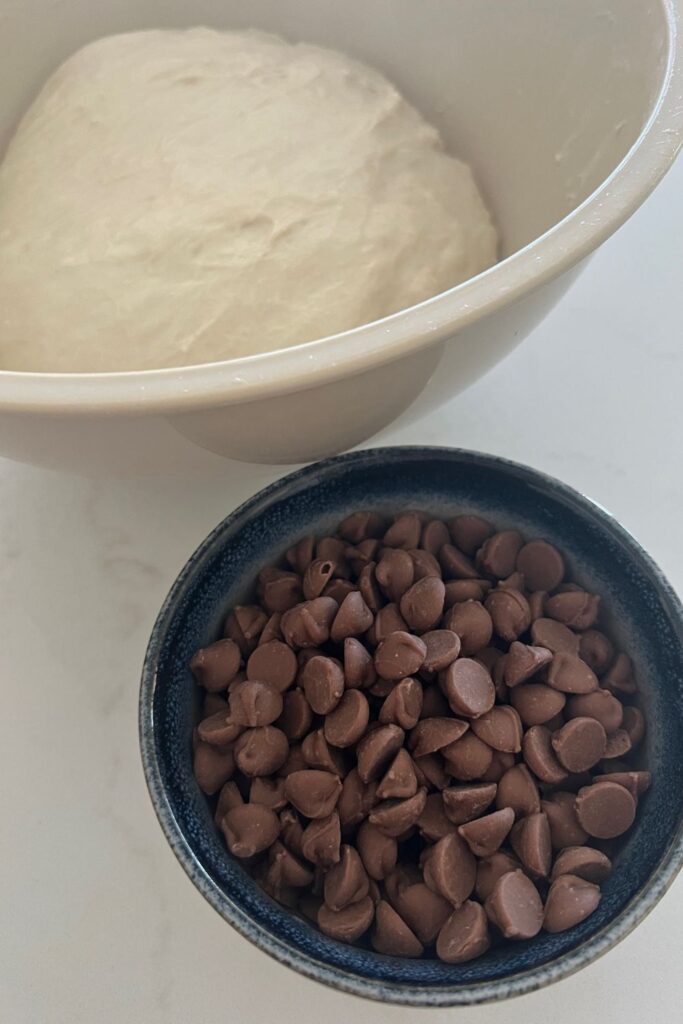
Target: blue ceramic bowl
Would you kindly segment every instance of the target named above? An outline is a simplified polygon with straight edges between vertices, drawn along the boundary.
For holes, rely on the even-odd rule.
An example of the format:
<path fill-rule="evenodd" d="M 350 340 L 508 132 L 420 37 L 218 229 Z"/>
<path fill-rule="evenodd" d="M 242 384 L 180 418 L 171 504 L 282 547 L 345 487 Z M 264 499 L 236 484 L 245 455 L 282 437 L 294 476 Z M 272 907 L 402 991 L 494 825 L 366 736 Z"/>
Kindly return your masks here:
<path fill-rule="evenodd" d="M 439 1006 L 485 1002 L 524 993 L 570 974 L 610 949 L 643 919 L 671 883 L 683 860 L 683 610 L 674 592 L 647 554 L 606 512 L 570 488 L 531 469 L 490 456 L 450 449 L 405 447 L 356 452 L 307 467 L 267 487 L 223 521 L 189 559 L 163 605 L 151 637 L 144 666 L 140 703 L 140 736 L 144 771 L 157 816 L 176 856 L 198 889 L 221 915 L 256 946 L 309 977 L 351 993 L 393 1003 Z M 618 638 L 633 656 L 649 727 L 643 758 L 653 773 L 653 785 L 640 804 L 637 822 L 618 855 L 597 912 L 569 932 L 499 946 L 467 965 L 385 957 L 331 940 L 268 898 L 229 854 L 213 822 L 209 804 L 193 780 L 190 741 L 199 697 L 187 666 L 193 651 L 215 639 L 228 609 L 245 598 L 258 570 L 306 533 L 326 534 L 344 515 L 355 509 L 397 510 L 418 507 L 446 517 L 465 510 L 480 513 L 502 527 L 518 527 L 525 535 L 546 537 L 566 553 L 573 577 L 604 596 Z"/>

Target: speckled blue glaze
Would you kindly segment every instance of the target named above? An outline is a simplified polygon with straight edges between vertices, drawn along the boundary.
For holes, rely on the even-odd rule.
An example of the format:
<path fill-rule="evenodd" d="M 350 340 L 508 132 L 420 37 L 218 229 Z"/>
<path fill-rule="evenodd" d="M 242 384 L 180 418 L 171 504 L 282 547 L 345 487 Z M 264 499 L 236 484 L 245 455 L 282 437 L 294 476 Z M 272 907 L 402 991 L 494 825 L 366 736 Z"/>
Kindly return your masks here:
<path fill-rule="evenodd" d="M 670 885 L 683 860 L 683 608 L 673 591 L 649 557 L 609 514 L 573 490 L 529 468 L 486 455 L 451 449 L 402 447 L 352 453 L 304 468 L 266 488 L 224 520 L 195 552 L 178 577 L 158 617 L 145 658 L 140 699 L 140 741 L 147 784 L 160 824 L 185 871 L 216 910 L 255 945 L 307 976 L 349 992 L 387 1002 L 426 1006 L 462 1005 L 500 999 L 527 992 L 572 973 L 610 949 L 648 913 Z M 191 766 L 191 734 L 198 698 L 187 664 L 194 650 L 216 638 L 227 609 L 247 596 L 258 570 L 305 533 L 323 534 L 349 512 L 360 508 L 390 511 L 416 507 L 446 516 L 465 511 L 481 513 L 502 528 L 516 526 L 529 536 L 544 536 L 566 552 L 572 576 L 602 594 L 618 636 L 633 656 L 649 727 L 643 757 L 654 775 L 651 789 L 640 802 L 637 824 L 623 846 L 597 912 L 569 932 L 501 946 L 468 965 L 449 965 L 433 960 L 406 960 L 386 957 L 330 940 L 267 898 L 229 855 L 214 825 L 208 802 L 195 784 Z"/>

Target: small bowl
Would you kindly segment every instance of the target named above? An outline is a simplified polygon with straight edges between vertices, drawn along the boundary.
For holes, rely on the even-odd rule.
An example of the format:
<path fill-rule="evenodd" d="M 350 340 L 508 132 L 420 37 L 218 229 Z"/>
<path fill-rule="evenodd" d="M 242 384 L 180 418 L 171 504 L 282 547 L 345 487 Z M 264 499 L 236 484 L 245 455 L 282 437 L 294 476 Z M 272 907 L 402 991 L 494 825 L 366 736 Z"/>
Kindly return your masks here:
<path fill-rule="evenodd" d="M 683 860 L 683 607 L 658 568 L 627 532 L 604 510 L 567 486 L 532 469 L 490 456 L 453 449 L 398 447 L 351 453 L 298 471 L 267 487 L 223 521 L 193 554 L 170 591 L 154 627 L 144 665 L 140 702 L 140 738 L 144 771 L 155 811 L 174 853 L 200 892 L 227 921 L 258 947 L 307 976 L 348 992 L 388 1002 L 424 1006 L 462 1005 L 502 999 L 530 991 L 573 973 L 611 948 L 641 921 L 669 887 Z M 228 608 L 247 598 L 258 570 L 304 534 L 328 532 L 343 516 L 356 509 L 397 510 L 421 507 L 443 517 L 465 510 L 485 515 L 501 527 L 518 527 L 526 536 L 545 536 L 565 552 L 573 578 L 602 594 L 616 639 L 633 657 L 648 723 L 643 759 L 654 775 L 651 788 L 641 801 L 637 822 L 620 849 L 598 910 L 580 925 L 564 933 L 500 946 L 470 964 L 450 965 L 437 961 L 390 958 L 331 940 L 266 896 L 227 851 L 192 772 L 191 735 L 198 707 L 198 690 L 187 667 L 193 651 L 218 637 Z"/>

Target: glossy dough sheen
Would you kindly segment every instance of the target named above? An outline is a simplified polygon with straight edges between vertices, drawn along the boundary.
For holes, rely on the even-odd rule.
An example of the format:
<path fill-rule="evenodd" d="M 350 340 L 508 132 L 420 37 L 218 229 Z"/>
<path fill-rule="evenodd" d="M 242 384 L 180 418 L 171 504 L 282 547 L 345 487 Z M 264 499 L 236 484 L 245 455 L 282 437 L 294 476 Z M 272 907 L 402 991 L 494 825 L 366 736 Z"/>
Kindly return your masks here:
<path fill-rule="evenodd" d="M 146 31 L 103 38 L 78 51 L 52 75 L 19 126 L 0 171 L 0 366 L 5 369 L 68 372 L 132 370 L 208 362 L 283 348 L 362 325 L 437 294 L 491 265 L 496 259 L 496 235 L 468 166 L 444 153 L 439 135 L 379 73 L 335 52 L 258 33 L 224 33 L 202 28 L 183 31 Z"/>

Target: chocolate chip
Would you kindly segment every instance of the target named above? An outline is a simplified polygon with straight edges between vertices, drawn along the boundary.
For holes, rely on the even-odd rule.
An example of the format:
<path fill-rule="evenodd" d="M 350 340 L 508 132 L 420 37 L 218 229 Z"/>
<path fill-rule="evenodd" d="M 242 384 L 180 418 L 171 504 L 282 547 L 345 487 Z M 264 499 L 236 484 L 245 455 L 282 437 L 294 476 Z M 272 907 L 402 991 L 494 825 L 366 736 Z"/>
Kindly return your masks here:
<path fill-rule="evenodd" d="M 373 624 L 366 635 L 368 642 L 372 645 L 379 645 L 393 633 L 407 631 L 407 625 L 403 619 L 396 604 L 391 603 L 380 609 L 376 616 Z"/>
<path fill-rule="evenodd" d="M 497 787 L 496 783 L 481 783 L 477 784 L 450 787 L 443 790 L 442 797 L 445 814 L 454 824 L 460 825 L 479 817 L 492 803 L 496 795 Z"/>
<path fill-rule="evenodd" d="M 327 585 L 332 579 L 336 567 L 336 563 L 332 561 L 323 559 L 315 559 L 308 565 L 303 578 L 303 594 L 306 600 L 312 600 L 321 596 Z"/>
<path fill-rule="evenodd" d="M 416 936 L 388 902 L 381 900 L 375 910 L 375 921 L 371 939 L 371 943 L 375 951 L 391 956 L 418 957 L 423 954 L 423 947 Z"/>
<path fill-rule="evenodd" d="M 301 601 L 303 596 L 301 577 L 295 573 L 287 572 L 272 567 L 268 567 L 259 573 L 258 586 L 261 602 L 269 614 L 278 613 L 283 613 Z"/>
<path fill-rule="evenodd" d="M 368 538 L 381 538 L 385 531 L 387 526 L 385 517 L 374 511 L 361 511 L 350 514 L 337 526 L 337 531 L 341 537 L 351 543 L 356 544 Z"/>
<path fill-rule="evenodd" d="M 477 566 L 486 573 L 499 579 L 503 579 L 509 576 L 515 569 L 517 556 L 523 543 L 521 535 L 516 530 L 509 530 L 495 533 L 485 541 L 477 552 L 476 559 Z"/>
<path fill-rule="evenodd" d="M 468 729 L 468 724 L 458 719 L 443 717 L 445 718 L 430 718 L 419 721 L 410 734 L 409 745 L 414 757 L 418 758 L 446 747 L 461 738 Z"/>
<path fill-rule="evenodd" d="M 472 893 L 476 879 L 477 863 L 467 844 L 457 832 L 452 832 L 438 840 L 425 856 L 423 864 L 424 881 L 429 887 L 451 903 L 455 907 L 460 906 Z"/>
<path fill-rule="evenodd" d="M 511 644 L 504 663 L 504 680 L 506 685 L 511 688 L 529 680 L 548 664 L 552 661 L 553 656 L 551 651 L 546 648 L 527 645 L 515 640 Z"/>
<path fill-rule="evenodd" d="M 423 704 L 423 688 L 417 680 L 410 678 L 405 678 L 396 684 L 383 702 L 378 715 L 378 720 L 384 724 L 393 723 L 405 730 L 411 730 L 419 720 Z"/>
<path fill-rule="evenodd" d="M 460 835 L 467 843 L 472 853 L 479 857 L 488 857 L 498 850 L 512 827 L 515 819 L 515 814 L 512 808 L 507 807 L 466 823 L 459 826 L 458 831 Z"/>
<path fill-rule="evenodd" d="M 256 680 L 270 684 L 281 693 L 288 689 L 295 680 L 298 668 L 295 654 L 289 646 L 277 638 L 266 643 L 260 644 L 250 656 L 247 665 L 247 675 L 250 680 Z"/>
<path fill-rule="evenodd" d="M 596 719 L 585 717 L 577 717 L 568 722 L 557 732 L 552 736 L 552 747 L 562 765 L 570 772 L 581 772 L 590 769 L 604 756 L 606 744 L 606 735 L 603 727 Z"/>
<path fill-rule="evenodd" d="M 342 828 L 352 827 L 360 823 L 367 815 L 377 800 L 377 786 L 376 782 L 364 783 L 360 777 L 357 769 L 353 768 L 344 779 L 342 789 L 337 806 Z"/>
<path fill-rule="evenodd" d="M 303 856 L 301 845 L 303 834 L 303 827 L 295 810 L 291 807 L 287 807 L 279 814 L 280 828 L 280 837 L 285 846 L 298 856 Z"/>
<path fill-rule="evenodd" d="M 216 746 L 224 746 L 234 741 L 243 730 L 243 726 L 237 722 L 226 704 L 224 710 L 216 712 L 201 721 L 198 726 L 198 736 L 204 742 Z"/>
<path fill-rule="evenodd" d="M 475 654 L 490 643 L 493 632 L 493 623 L 489 613 L 481 602 L 477 601 L 467 600 L 456 604 L 445 614 L 443 621 L 443 627 L 452 631 L 457 634 L 461 642 L 461 651 L 463 655 L 468 656 Z"/>
<path fill-rule="evenodd" d="M 384 602 L 376 578 L 376 564 L 372 561 L 362 569 L 358 579 L 358 587 L 367 605 L 373 613 L 377 613 Z"/>
<path fill-rule="evenodd" d="M 399 866 L 386 881 L 385 888 L 389 902 L 422 943 L 428 945 L 434 941 L 452 910 L 451 905 L 419 879 L 414 881 L 406 876 Z"/>
<path fill-rule="evenodd" d="M 318 560 L 330 561 L 335 563 L 334 575 L 338 578 L 348 578 L 350 574 L 349 567 L 346 558 L 346 553 L 347 545 L 344 541 L 337 537 L 330 536 L 321 538 L 316 545 L 315 555 Z"/>
<path fill-rule="evenodd" d="M 489 857 L 480 859 L 478 863 L 475 891 L 478 899 L 484 903 L 493 890 L 498 879 L 508 872 L 518 870 L 521 866 L 519 861 L 509 853 L 502 851 L 497 851 Z"/>
<path fill-rule="evenodd" d="M 225 690 L 237 673 L 241 663 L 241 649 L 233 639 L 222 639 L 196 652 L 191 661 L 189 666 L 197 682 L 210 692 L 217 692 Z"/>
<path fill-rule="evenodd" d="M 363 899 L 353 903 L 338 911 L 334 911 L 324 904 L 320 906 L 317 916 L 317 923 L 322 932 L 335 940 L 350 943 L 357 941 L 368 929 L 372 923 L 375 913 L 375 905 L 368 895 Z"/>
<path fill-rule="evenodd" d="M 345 683 L 347 688 L 358 688 L 365 689 L 370 687 L 374 684 L 376 677 L 373 658 L 360 641 L 350 637 L 344 640 L 344 646 L 343 650 Z"/>
<path fill-rule="evenodd" d="M 602 680 L 603 686 L 611 692 L 618 695 L 622 694 L 629 695 L 635 693 L 637 689 L 633 674 L 633 669 L 631 661 L 626 654 L 620 653 L 610 668 L 605 674 Z"/>
<path fill-rule="evenodd" d="M 596 674 L 600 675 L 606 671 L 614 657 L 614 646 L 607 636 L 601 632 L 594 629 L 590 629 L 580 634 L 579 654 L 582 658 Z"/>
<path fill-rule="evenodd" d="M 573 655 L 578 655 L 579 649 L 579 637 L 566 626 L 550 618 L 544 617 L 532 620 L 531 631 L 531 636 L 534 644 L 548 649 L 554 654 L 563 653 Z"/>
<path fill-rule="evenodd" d="M 596 781 L 610 781 L 626 787 L 634 798 L 647 791 L 651 783 L 651 773 L 644 771 L 634 771 L 630 772 L 613 772 L 602 774 L 596 778 Z"/>
<path fill-rule="evenodd" d="M 547 932 L 554 933 L 564 931 L 578 924 L 589 916 L 599 905 L 601 896 L 599 887 L 584 879 L 571 874 L 564 874 L 552 882 L 547 896 L 543 926 Z"/>
<path fill-rule="evenodd" d="M 472 781 L 483 778 L 492 763 L 494 755 L 493 750 L 487 744 L 469 731 L 459 740 L 442 750 L 442 754 L 445 759 L 449 771 L 453 777 L 461 781 Z"/>
<path fill-rule="evenodd" d="M 395 867 L 397 860 L 398 849 L 396 840 L 384 833 L 369 821 L 364 821 L 360 826 L 356 839 L 357 848 L 366 871 L 371 878 L 377 881 L 384 879 Z"/>
<path fill-rule="evenodd" d="M 356 750 L 358 773 L 363 782 L 375 781 L 382 775 L 397 752 L 403 745 L 405 735 L 403 730 L 394 724 L 387 724 L 368 732 L 359 743 Z"/>
<path fill-rule="evenodd" d="M 602 757 L 606 760 L 623 757 L 633 748 L 629 734 L 623 729 L 618 729 L 606 736 L 606 743 Z"/>
<path fill-rule="evenodd" d="M 302 851 L 305 858 L 312 863 L 324 867 L 328 867 L 338 862 L 340 858 L 341 833 L 339 816 L 336 810 L 327 816 L 313 820 L 304 830 L 302 838 Z"/>
<path fill-rule="evenodd" d="M 283 709 L 281 715 L 276 721 L 275 725 L 284 732 L 290 742 L 301 738 L 309 732 L 312 723 L 313 713 L 304 694 L 301 690 L 297 689 L 288 692 L 283 695 Z"/>
<path fill-rule="evenodd" d="M 511 753 L 499 751 L 492 751 L 492 757 L 490 765 L 481 775 L 481 781 L 490 782 L 498 782 L 509 768 L 513 766 L 515 762 L 515 755 Z"/>
<path fill-rule="evenodd" d="M 262 804 L 277 812 L 283 809 L 287 802 L 284 791 L 284 778 L 271 778 L 258 776 L 254 778 L 251 783 L 249 794 L 249 802 Z"/>
<path fill-rule="evenodd" d="M 431 520 L 422 528 L 421 547 L 432 555 L 436 556 L 445 543 L 449 543 L 451 539 L 448 528 L 444 522 L 440 520 Z"/>
<path fill-rule="evenodd" d="M 458 908 L 453 911 L 440 930 L 437 940 L 437 954 L 441 960 L 450 963 L 465 963 L 485 953 L 490 945 L 487 917 L 482 905 L 468 899 Z"/>
<path fill-rule="evenodd" d="M 400 602 L 400 610 L 403 617 L 410 628 L 421 633 L 433 629 L 438 623 L 442 615 L 445 595 L 445 588 L 441 579 L 434 576 L 427 576 L 414 583 L 403 595 Z"/>
<path fill-rule="evenodd" d="M 499 810 L 510 806 L 518 818 L 537 813 L 541 810 L 540 798 L 538 788 L 525 764 L 515 764 L 507 770 L 499 780 L 496 801 L 496 805 Z"/>
<path fill-rule="evenodd" d="M 423 837 L 431 842 L 435 842 L 447 835 L 456 832 L 456 826 L 446 817 L 441 793 L 432 793 L 427 796 L 424 809 L 418 821 L 418 826 Z"/>
<path fill-rule="evenodd" d="M 269 850 L 269 882 L 276 890 L 288 887 L 299 888 L 310 886 L 314 878 L 313 871 L 305 864 L 280 841 L 275 841 Z"/>
<path fill-rule="evenodd" d="M 303 754 L 301 745 L 295 744 L 290 747 L 287 758 L 278 773 L 280 776 L 285 777 L 299 770 L 305 770 L 308 766 Z"/>
<path fill-rule="evenodd" d="M 622 724 L 629 737 L 631 742 L 631 746 L 635 748 L 639 744 L 643 738 L 645 733 L 645 719 L 640 709 L 634 706 L 626 706 L 623 710 L 623 719 Z"/>
<path fill-rule="evenodd" d="M 594 625 L 598 615 L 600 604 L 600 598 L 580 590 L 572 590 L 564 593 L 559 593 L 547 599 L 546 606 L 546 616 L 574 629 L 581 630 L 587 629 Z"/>
<path fill-rule="evenodd" d="M 369 719 L 369 707 L 367 699 L 359 690 L 347 690 L 334 710 L 326 717 L 324 725 L 324 733 L 328 742 L 337 747 L 344 748 L 354 745 L 365 733 Z"/>
<path fill-rule="evenodd" d="M 485 909 L 489 918 L 507 939 L 529 939 L 534 937 L 542 928 L 544 912 L 540 897 L 533 883 L 520 869 L 502 874 L 485 903 Z"/>
<path fill-rule="evenodd" d="M 491 710 L 495 702 L 495 689 L 493 681 L 487 670 L 478 661 L 467 658 L 460 658 L 447 667 L 441 678 L 441 684 L 453 713 L 472 718 L 479 718 Z"/>
<path fill-rule="evenodd" d="M 623 706 L 608 690 L 598 689 L 588 693 L 571 696 L 567 702 L 565 713 L 568 718 L 589 717 L 598 721 L 607 733 L 612 733 L 621 726 L 623 715 Z"/>
<path fill-rule="evenodd" d="M 528 595 L 528 599 L 532 622 L 544 616 L 545 612 L 545 606 L 548 595 L 546 591 L 535 591 Z"/>
<path fill-rule="evenodd" d="M 354 546 L 346 549 L 346 556 L 351 570 L 352 576 L 358 576 L 364 567 L 370 563 L 375 562 L 379 548 L 379 541 L 376 539 L 365 539 Z"/>
<path fill-rule="evenodd" d="M 509 643 L 515 640 L 528 629 L 531 623 L 531 614 L 528 602 L 524 596 L 519 590 L 499 587 L 490 592 L 484 603 L 486 609 L 491 617 L 494 631 L 500 638 Z"/>
<path fill-rule="evenodd" d="M 423 633 L 422 639 L 426 646 L 426 654 L 421 671 L 432 673 L 445 669 L 457 659 L 461 649 L 461 642 L 459 637 L 454 631 L 447 629 L 438 629 Z"/>
<path fill-rule="evenodd" d="M 259 636 L 267 621 L 268 617 L 262 609 L 254 605 L 247 606 L 236 606 L 226 620 L 224 628 L 224 635 L 235 642 L 245 658 L 256 647 Z"/>
<path fill-rule="evenodd" d="M 426 799 L 426 792 L 424 788 L 417 791 L 415 795 L 405 799 L 396 799 L 386 800 L 378 804 L 370 811 L 369 818 L 370 823 L 377 827 L 384 834 L 396 838 L 400 836 L 415 824 L 423 811 Z"/>
<path fill-rule="evenodd" d="M 308 769 L 294 772 L 286 777 L 285 793 L 288 799 L 299 812 L 310 818 L 324 818 L 331 814 L 335 807 L 341 791 L 342 785 L 340 779 L 334 774 L 320 770 Z"/>
<path fill-rule="evenodd" d="M 519 858 L 525 870 L 534 878 L 547 878 L 550 872 L 552 857 L 551 835 L 548 818 L 544 812 L 538 812 L 524 817 L 514 825 L 510 837 L 511 846 Z"/>
<path fill-rule="evenodd" d="M 281 695 L 273 685 L 252 679 L 240 683 L 231 690 L 229 699 L 230 713 L 232 720 L 241 726 L 267 726 L 273 723 L 280 715 L 283 709 L 283 700 Z"/>
<path fill-rule="evenodd" d="M 337 706 L 344 692 L 344 674 L 342 668 L 336 660 L 323 656 L 316 656 L 309 661 L 303 669 L 301 680 L 305 695 L 313 711 L 317 714 L 328 714 Z"/>
<path fill-rule="evenodd" d="M 422 708 L 420 714 L 420 718 L 442 717 L 446 717 L 451 714 L 447 701 L 440 688 L 434 685 L 424 687 L 423 692 Z"/>
<path fill-rule="evenodd" d="M 249 803 L 234 807 L 226 813 L 221 824 L 228 848 L 233 855 L 240 858 L 251 857 L 270 847 L 279 835 L 280 825 L 277 815 L 270 808 L 257 803 Z"/>
<path fill-rule="evenodd" d="M 548 684 L 554 689 L 568 693 L 588 693 L 598 689 L 599 684 L 597 678 L 588 665 L 577 656 L 561 652 L 555 655 L 547 673 Z"/>
<path fill-rule="evenodd" d="M 494 527 L 486 520 L 476 515 L 460 515 L 449 520 L 448 527 L 453 543 L 468 555 L 474 555 L 484 543 L 494 532 Z"/>
<path fill-rule="evenodd" d="M 242 805 L 244 801 L 237 784 L 233 781 L 228 781 L 222 787 L 219 793 L 214 818 L 215 823 L 220 827 L 222 820 L 226 813 L 234 807 Z"/>
<path fill-rule="evenodd" d="M 446 610 L 450 609 L 456 604 L 470 600 L 482 602 L 486 594 L 491 588 L 491 581 L 478 579 L 462 579 L 458 580 L 450 580 L 445 583 L 445 597 L 444 606 Z"/>
<path fill-rule="evenodd" d="M 330 597 L 322 596 L 298 605 L 283 614 L 281 622 L 281 629 L 286 642 L 293 648 L 315 647 L 327 642 L 330 634 L 330 627 L 338 609 L 338 603 Z"/>
<path fill-rule="evenodd" d="M 326 872 L 324 883 L 324 894 L 325 904 L 333 911 L 340 911 L 350 904 L 366 898 L 369 892 L 369 880 L 361 859 L 356 849 L 348 844 L 343 844 L 340 849 L 340 860 Z"/>
<path fill-rule="evenodd" d="M 193 771 L 198 785 L 205 794 L 212 795 L 220 790 L 223 785 L 231 778 L 234 772 L 235 761 L 232 747 L 219 747 L 203 742 L 199 742 L 194 752 Z"/>
<path fill-rule="evenodd" d="M 562 849 L 566 847 L 583 845 L 588 838 L 588 834 L 581 825 L 577 816 L 576 807 L 576 798 L 573 793 L 558 791 L 546 800 L 541 800 L 541 808 L 547 816 L 551 834 L 551 842 L 554 849 Z"/>
<path fill-rule="evenodd" d="M 524 724 L 528 726 L 542 725 L 554 718 L 563 708 L 566 702 L 564 694 L 541 683 L 525 683 L 514 688 L 510 694 L 510 699 Z"/>
<path fill-rule="evenodd" d="M 586 846 L 567 847 L 559 853 L 553 866 L 551 877 L 553 881 L 563 875 L 570 874 L 596 884 L 601 884 L 611 875 L 612 867 L 610 860 L 603 852 Z"/>
<path fill-rule="evenodd" d="M 420 517 L 415 512 L 408 512 L 397 516 L 392 524 L 384 534 L 383 543 L 386 547 L 395 548 L 410 549 L 418 547 L 422 528 Z"/>
<path fill-rule="evenodd" d="M 601 839 L 612 839 L 622 834 L 630 828 L 635 818 L 636 802 L 630 792 L 624 787 L 612 782 L 596 781 L 593 785 L 582 788 L 576 798 L 576 814 L 581 825 L 589 835 Z"/>
<path fill-rule="evenodd" d="M 285 557 L 290 568 L 300 575 L 304 574 L 308 566 L 313 559 L 315 548 L 315 539 L 312 535 L 303 538 L 287 550 Z"/>
<path fill-rule="evenodd" d="M 239 736 L 234 746 L 235 763 L 242 773 L 249 778 L 261 775 L 268 775 L 278 771 L 286 760 L 289 750 L 289 746 L 287 738 L 281 730 L 271 725 L 248 729 Z"/>
<path fill-rule="evenodd" d="M 436 577 L 441 579 L 442 573 L 440 565 L 436 558 L 426 550 L 416 549 L 408 552 L 413 562 L 415 582 L 428 577 Z"/>
<path fill-rule="evenodd" d="M 564 561 L 561 554 L 554 546 L 543 540 L 534 540 L 524 545 L 520 550 L 517 557 L 517 569 L 524 574 L 528 588 L 535 591 L 553 591 L 561 584 L 564 577 L 565 569 Z"/>
<path fill-rule="evenodd" d="M 476 579 L 478 575 L 478 571 L 472 561 L 461 551 L 456 547 L 451 544 L 447 543 L 441 549 L 439 553 L 439 560 L 445 579 Z"/>
<path fill-rule="evenodd" d="M 389 766 L 377 788 L 377 796 L 382 800 L 394 798 L 405 798 L 412 797 L 418 791 L 418 783 L 414 765 L 412 759 L 405 749 L 400 749 Z"/>
<path fill-rule="evenodd" d="M 375 567 L 375 579 L 385 596 L 392 602 L 399 602 L 403 595 L 412 586 L 414 579 L 414 563 L 408 552 L 400 549 L 388 549 L 384 553 Z"/>
<path fill-rule="evenodd" d="M 527 730 L 522 740 L 522 749 L 524 760 L 527 765 L 540 780 L 550 785 L 556 785 L 567 779 L 567 772 L 557 758 L 552 746 L 552 735 L 549 729 L 542 725 L 536 725 Z"/>
<path fill-rule="evenodd" d="M 342 752 L 329 745 L 325 736 L 323 727 L 311 732 L 304 738 L 301 748 L 307 767 L 328 771 L 341 777 L 345 775 L 345 764 Z"/>
<path fill-rule="evenodd" d="M 519 715 L 514 708 L 507 706 L 497 706 L 472 721 L 471 727 L 477 737 L 495 750 L 516 753 L 521 750 L 522 727 Z"/>
<path fill-rule="evenodd" d="M 375 654 L 375 667 L 378 674 L 381 678 L 391 680 L 398 680 L 415 674 L 421 666 L 426 655 L 426 646 L 421 639 L 406 632 L 398 631 L 392 633 L 380 643 Z"/>

